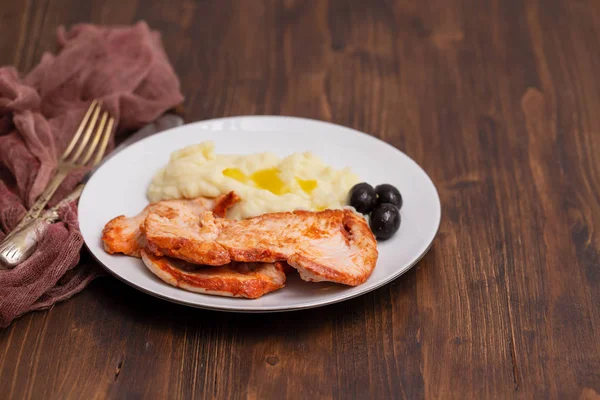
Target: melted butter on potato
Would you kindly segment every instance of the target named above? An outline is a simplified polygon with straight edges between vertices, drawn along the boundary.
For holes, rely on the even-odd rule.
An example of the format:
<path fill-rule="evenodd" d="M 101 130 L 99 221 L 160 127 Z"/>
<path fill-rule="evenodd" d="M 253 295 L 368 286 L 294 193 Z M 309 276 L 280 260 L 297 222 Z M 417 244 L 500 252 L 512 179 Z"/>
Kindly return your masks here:
<path fill-rule="evenodd" d="M 188 146 L 172 153 L 168 165 L 157 172 L 148 189 L 148 199 L 153 202 L 165 199 L 182 198 L 192 198 L 200 196 L 214 197 L 234 190 L 242 200 L 227 213 L 230 218 L 247 218 L 270 212 L 290 211 L 298 209 L 317 210 L 341 208 L 345 206 L 348 192 L 352 186 L 361 180 L 347 168 L 339 170 L 329 166 L 316 156 L 310 153 L 294 153 L 282 159 L 271 153 L 260 153 L 245 155 L 232 155 L 216 154 L 213 142 L 208 141 L 196 145 Z"/>

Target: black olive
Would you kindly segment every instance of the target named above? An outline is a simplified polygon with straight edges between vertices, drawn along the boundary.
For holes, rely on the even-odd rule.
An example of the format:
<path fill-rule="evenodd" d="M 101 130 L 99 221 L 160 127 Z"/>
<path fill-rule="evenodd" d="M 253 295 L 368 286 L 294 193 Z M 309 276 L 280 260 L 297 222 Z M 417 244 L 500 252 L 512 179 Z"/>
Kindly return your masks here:
<path fill-rule="evenodd" d="M 377 197 L 375 191 L 372 186 L 367 183 L 363 182 L 353 186 L 349 193 L 349 198 L 348 203 L 353 207 L 359 212 L 363 214 L 368 214 L 375 206 L 377 202 Z"/>
<path fill-rule="evenodd" d="M 401 195 L 397 188 L 389 184 L 383 184 L 376 186 L 375 191 L 378 197 L 377 204 L 389 203 L 395 205 L 400 210 L 403 204 L 403 200 Z"/>
<path fill-rule="evenodd" d="M 401 220 L 400 214 L 398 209 L 395 205 L 388 203 L 382 203 L 371 213 L 369 224 L 372 231 L 378 240 L 385 240 L 391 238 L 398 230 L 400 226 Z"/>

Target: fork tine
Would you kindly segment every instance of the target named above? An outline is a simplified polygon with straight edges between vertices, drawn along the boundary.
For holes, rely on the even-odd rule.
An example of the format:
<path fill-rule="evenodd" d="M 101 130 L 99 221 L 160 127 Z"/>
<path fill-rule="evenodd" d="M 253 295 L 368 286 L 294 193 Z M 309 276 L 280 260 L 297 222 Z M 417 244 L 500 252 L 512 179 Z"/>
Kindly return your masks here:
<path fill-rule="evenodd" d="M 100 140 L 104 133 L 104 128 L 108 116 L 108 112 L 104 111 L 101 120 L 94 134 L 94 137 L 92 142 L 88 148 L 85 155 L 79 164 L 84 165 L 89 161 Z"/>
<path fill-rule="evenodd" d="M 67 158 L 77 142 L 83 131 L 87 123 L 92 112 L 98 103 L 98 100 L 93 100 L 85 114 L 76 132 L 62 156 L 60 160 L 63 161 Z"/>
<path fill-rule="evenodd" d="M 104 133 L 98 152 L 97 152 L 92 165 L 94 165 L 98 164 L 101 160 L 107 147 L 109 139 L 111 135 L 113 127 L 114 122 L 114 118 L 110 117 L 108 121 L 108 124 Z"/>
<path fill-rule="evenodd" d="M 93 116 L 92 114 L 91 120 L 86 129 L 84 135 L 77 148 L 74 155 L 71 157 L 69 162 L 76 163 L 78 159 L 84 150 L 90 138 L 91 134 L 95 127 L 97 119 L 101 109 L 101 102 L 98 102 L 98 105 L 94 111 Z"/>

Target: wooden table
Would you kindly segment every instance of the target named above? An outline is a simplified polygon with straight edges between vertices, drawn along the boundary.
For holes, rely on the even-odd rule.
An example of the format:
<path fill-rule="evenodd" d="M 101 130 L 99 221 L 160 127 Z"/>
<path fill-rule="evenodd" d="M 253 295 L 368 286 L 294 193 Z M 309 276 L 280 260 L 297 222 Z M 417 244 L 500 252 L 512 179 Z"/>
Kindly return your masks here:
<path fill-rule="evenodd" d="M 74 0 L 4 1 L 0 11 L 0 65 L 15 64 L 22 72 L 33 68 L 45 50 L 54 50 L 56 26 L 86 21 L 103 24 L 128 24 L 141 19 L 162 32 L 167 52 L 181 79 L 189 121 L 243 114 L 282 114 L 326 120 L 367 132 L 396 146 L 422 165 L 435 182 L 442 200 L 443 220 L 432 249 L 415 268 L 389 285 L 361 297 L 324 308 L 283 314 L 239 315 L 186 308 L 147 296 L 110 277 L 98 280 L 84 292 L 46 312 L 28 314 L 0 333 L 0 396 L 5 399 L 46 398 L 375 398 L 598 398 L 600 386 L 600 6 L 598 0 L 477 1 L 440 0 L 422 1 L 265 1 L 117 0 L 86 2 Z M 364 162 L 377 162 L 377 158 L 366 154 Z"/>

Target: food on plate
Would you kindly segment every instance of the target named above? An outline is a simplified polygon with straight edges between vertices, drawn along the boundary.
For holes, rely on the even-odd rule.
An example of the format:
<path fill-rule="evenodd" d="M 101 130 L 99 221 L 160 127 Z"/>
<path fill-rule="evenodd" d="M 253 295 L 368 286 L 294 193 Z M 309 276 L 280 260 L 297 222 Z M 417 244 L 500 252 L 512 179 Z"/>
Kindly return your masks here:
<path fill-rule="evenodd" d="M 212 212 L 195 212 L 198 210 L 187 207 L 178 207 L 180 208 L 154 209 L 148 213 L 141 228 L 146 240 L 148 249 L 158 256 L 169 256 L 196 264 L 217 266 L 226 264 L 232 261 L 227 250 L 215 242 L 219 232 L 218 221 Z"/>
<path fill-rule="evenodd" d="M 366 214 L 370 213 L 377 204 L 377 196 L 374 188 L 369 184 L 365 182 L 354 185 L 351 189 L 349 193 L 349 205 L 355 208 L 359 213 Z"/>
<path fill-rule="evenodd" d="M 140 258 L 140 251 L 145 245 L 145 237 L 140 230 L 140 226 L 144 221 L 150 211 L 165 213 L 175 213 L 184 209 L 187 214 L 195 214 L 199 215 L 205 211 L 213 211 L 217 216 L 224 217 L 227 210 L 234 204 L 240 200 L 235 193 L 231 192 L 213 199 L 199 197 L 191 200 L 166 200 L 153 203 L 144 208 L 144 210 L 134 217 L 126 217 L 122 215 L 113 219 L 106 224 L 103 230 L 102 238 L 104 245 L 105 251 L 111 254 L 117 253 L 121 253 Z"/>
<path fill-rule="evenodd" d="M 206 267 L 167 257 L 158 257 L 147 251 L 141 250 L 142 260 L 149 270 L 162 280 L 170 285 L 194 292 L 232 297 L 241 297 L 254 299 L 285 286 L 286 278 L 282 263 L 241 263 L 235 262 L 217 267 Z"/>
<path fill-rule="evenodd" d="M 204 197 L 215 197 L 234 190 L 242 200 L 228 211 L 227 218 L 238 219 L 253 217 L 268 213 L 298 210 L 310 210 L 339 209 L 345 206 L 347 194 L 351 187 L 359 182 L 359 178 L 347 168 L 337 169 L 327 165 L 318 157 L 310 153 L 295 153 L 283 158 L 271 153 L 261 153 L 245 155 L 216 154 L 214 142 L 209 141 L 186 147 L 172 153 L 169 163 L 155 174 L 146 194 L 151 202 L 168 199 Z"/>
<path fill-rule="evenodd" d="M 375 187 L 375 192 L 377 196 L 377 204 L 389 203 L 395 206 L 400 210 L 403 204 L 403 200 L 401 195 L 398 189 L 392 185 L 388 184 L 382 184 Z"/>
<path fill-rule="evenodd" d="M 376 264 L 378 254 L 376 241 L 365 219 L 350 210 L 327 210 L 319 212 L 302 211 L 270 213 L 240 221 L 217 218 L 210 212 L 205 212 L 193 221 L 188 221 L 184 214 L 149 212 L 144 222 L 143 231 L 146 236 L 148 250 L 158 256 L 173 256 L 197 263 L 220 265 L 233 261 L 250 262 L 267 262 L 285 261 L 299 272 L 301 279 L 308 281 L 328 281 L 354 286 L 363 283 L 371 274 Z"/>
<path fill-rule="evenodd" d="M 384 203 L 377 206 L 377 208 L 370 213 L 369 225 L 373 233 L 378 240 L 386 240 L 390 238 L 398 231 L 401 220 L 400 214 L 398 209 L 394 204 Z"/>
<path fill-rule="evenodd" d="M 149 213 L 154 212 L 163 215 L 179 216 L 183 222 L 192 216 L 208 212 L 212 215 L 224 217 L 227 209 L 240 200 L 235 193 L 231 192 L 215 199 L 199 198 L 188 200 L 166 200 L 150 204 L 140 213 L 133 217 L 119 216 L 108 222 L 103 230 L 102 240 L 106 251 L 111 254 L 120 253 L 135 257 L 141 257 L 148 269 L 168 284 L 196 292 L 226 296 L 256 298 L 285 286 L 285 271 L 291 267 L 279 263 L 232 263 L 217 267 L 201 266 L 170 258 L 156 256 L 144 250 L 147 243 L 143 227 L 143 223 Z"/>
<path fill-rule="evenodd" d="M 135 217 L 120 216 L 108 222 L 103 231 L 102 239 L 107 253 L 119 253 L 142 258 L 147 268 L 166 283 L 189 291 L 235 297 L 256 298 L 285 286 L 286 274 L 295 269 L 303 280 L 311 282 L 332 282 L 353 286 L 364 283 L 373 272 L 378 258 L 377 240 L 390 238 L 398 229 L 400 222 L 399 208 L 403 202 L 400 193 L 391 185 L 380 185 L 375 188 L 359 179 L 348 168 L 337 170 L 310 153 L 294 153 L 283 159 L 273 154 L 228 155 L 216 154 L 213 142 L 205 142 L 178 150 L 171 154 L 169 163 L 154 176 L 146 194 L 152 203 Z M 360 213 L 370 215 L 370 225 Z"/>
<path fill-rule="evenodd" d="M 388 184 L 381 184 L 374 188 L 369 184 L 365 182 L 355 185 L 350 191 L 348 197 L 348 204 L 353 207 L 359 212 L 369 216 L 369 225 L 373 233 L 378 240 L 386 240 L 392 237 L 399 229 L 401 221 L 401 217 L 399 211 L 403 204 L 403 199 L 398 189 L 392 185 Z"/>

